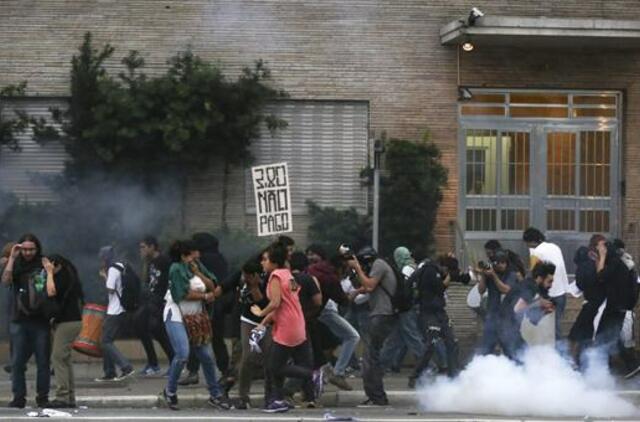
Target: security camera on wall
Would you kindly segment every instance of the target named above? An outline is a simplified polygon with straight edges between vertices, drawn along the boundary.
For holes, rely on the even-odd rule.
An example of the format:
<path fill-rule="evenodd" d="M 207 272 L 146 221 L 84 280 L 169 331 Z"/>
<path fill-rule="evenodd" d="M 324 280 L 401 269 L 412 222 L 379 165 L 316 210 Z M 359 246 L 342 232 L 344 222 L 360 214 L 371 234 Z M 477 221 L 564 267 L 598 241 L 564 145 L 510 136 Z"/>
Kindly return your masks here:
<path fill-rule="evenodd" d="M 476 7 L 472 7 L 471 11 L 467 20 L 469 26 L 473 26 L 475 24 L 476 20 L 485 15 L 481 10 Z"/>

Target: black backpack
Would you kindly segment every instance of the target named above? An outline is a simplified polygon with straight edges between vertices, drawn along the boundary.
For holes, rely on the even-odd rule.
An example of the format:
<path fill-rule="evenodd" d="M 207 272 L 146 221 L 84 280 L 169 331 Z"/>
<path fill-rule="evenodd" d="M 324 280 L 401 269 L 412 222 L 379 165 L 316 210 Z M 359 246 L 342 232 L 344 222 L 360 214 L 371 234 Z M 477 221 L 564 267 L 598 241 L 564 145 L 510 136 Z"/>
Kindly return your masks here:
<path fill-rule="evenodd" d="M 630 270 L 629 269 L 628 281 L 629 301 L 627 307 L 628 310 L 633 310 L 637 304 L 640 293 L 640 285 L 638 282 L 638 273 L 635 268 Z"/>
<path fill-rule="evenodd" d="M 383 290 L 390 298 L 395 313 L 402 313 L 410 310 L 415 303 L 415 286 L 410 282 L 411 278 L 405 279 L 404 275 L 397 269 L 395 265 L 390 265 L 394 271 L 397 282 L 395 294 L 391 295 L 387 289 L 380 282 L 380 286 Z"/>
<path fill-rule="evenodd" d="M 121 304 L 125 311 L 133 311 L 137 309 L 141 301 L 141 286 L 142 284 L 140 278 L 129 264 L 115 263 L 110 267 L 117 269 L 121 274 L 122 292 L 121 296 L 116 293 Z"/>

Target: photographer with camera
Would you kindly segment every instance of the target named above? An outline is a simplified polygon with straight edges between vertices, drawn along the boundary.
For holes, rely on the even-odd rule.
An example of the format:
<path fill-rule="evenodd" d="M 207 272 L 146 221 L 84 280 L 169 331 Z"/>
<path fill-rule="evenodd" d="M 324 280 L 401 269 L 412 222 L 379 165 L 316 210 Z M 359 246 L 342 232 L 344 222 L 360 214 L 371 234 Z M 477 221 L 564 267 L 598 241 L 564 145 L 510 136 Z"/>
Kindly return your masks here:
<path fill-rule="evenodd" d="M 445 292 L 452 281 L 468 282 L 468 275 L 460 273 L 458 260 L 450 254 L 439 257 L 436 263 L 430 260 L 424 261 L 413 276 L 417 277 L 418 302 L 420 311 L 419 320 L 419 325 L 423 330 L 425 352 L 419 360 L 414 373 L 410 378 L 410 387 L 414 387 L 416 381 L 427 367 L 434 353 L 436 344 L 440 339 L 444 340 L 446 350 L 448 375 L 452 377 L 456 375 L 459 370 L 457 341 L 446 310 L 446 303 Z"/>
<path fill-rule="evenodd" d="M 500 242 L 495 239 L 491 239 L 484 244 L 485 253 L 490 261 L 493 261 L 497 252 L 501 252 L 507 255 L 510 270 L 514 271 L 519 281 L 523 280 L 526 276 L 526 272 L 527 270 L 523 260 L 518 254 L 509 249 L 503 248 Z"/>
<path fill-rule="evenodd" d="M 362 405 L 384 406 L 388 405 L 388 398 L 384 390 L 383 377 L 384 372 L 380 360 L 380 352 L 385 340 L 389 336 L 396 320 L 392 299 L 397 287 L 396 275 L 390 265 L 378 256 L 376 250 L 368 246 L 360 250 L 356 256 L 346 262 L 356 272 L 361 284 L 362 292 L 369 292 L 370 315 L 369 336 L 365 348 L 362 372 L 363 386 L 367 399 Z"/>
<path fill-rule="evenodd" d="M 479 353 L 485 355 L 494 353 L 496 346 L 499 345 L 503 353 L 512 360 L 516 360 L 518 351 L 521 346 L 522 340 L 520 336 L 518 326 L 513 308 L 513 297 L 518 287 L 518 279 L 515 271 L 511 270 L 508 254 L 504 251 L 496 250 L 491 263 L 482 261 L 478 262 L 478 267 L 475 271 L 479 274 L 478 288 L 481 295 L 488 291 L 487 310 L 482 341 Z"/>

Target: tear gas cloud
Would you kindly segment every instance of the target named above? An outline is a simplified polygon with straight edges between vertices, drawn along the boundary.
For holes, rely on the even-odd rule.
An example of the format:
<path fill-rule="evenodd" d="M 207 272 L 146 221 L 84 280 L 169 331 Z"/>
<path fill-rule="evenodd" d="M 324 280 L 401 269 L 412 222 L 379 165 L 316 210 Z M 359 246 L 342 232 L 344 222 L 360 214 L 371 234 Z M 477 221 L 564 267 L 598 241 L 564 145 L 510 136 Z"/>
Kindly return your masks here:
<path fill-rule="evenodd" d="M 422 386 L 419 391 L 420 404 L 425 410 L 435 412 L 455 412 L 479 414 L 496 414 L 508 416 L 550 416 L 554 417 L 567 416 L 624 417 L 640 416 L 640 412 L 635 406 L 619 397 L 615 390 L 615 381 L 608 370 L 606 354 L 594 352 L 587 356 L 587 370 L 582 374 L 572 369 L 569 363 L 558 354 L 551 346 L 539 346 L 528 349 L 523 356 L 523 364 L 519 365 L 503 356 L 477 356 L 456 379 L 440 377 L 431 384 Z"/>

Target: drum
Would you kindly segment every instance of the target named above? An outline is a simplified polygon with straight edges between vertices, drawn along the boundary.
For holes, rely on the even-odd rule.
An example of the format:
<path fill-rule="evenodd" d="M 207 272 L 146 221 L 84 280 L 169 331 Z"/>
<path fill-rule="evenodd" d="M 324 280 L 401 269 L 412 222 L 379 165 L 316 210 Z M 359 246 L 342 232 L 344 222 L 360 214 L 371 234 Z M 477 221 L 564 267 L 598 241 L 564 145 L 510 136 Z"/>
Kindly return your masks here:
<path fill-rule="evenodd" d="M 78 352 L 93 357 L 102 357 L 102 351 L 100 345 L 103 321 L 108 307 L 101 305 L 89 303 L 84 305 L 82 316 L 82 328 L 80 333 L 72 344 L 72 348 Z"/>

